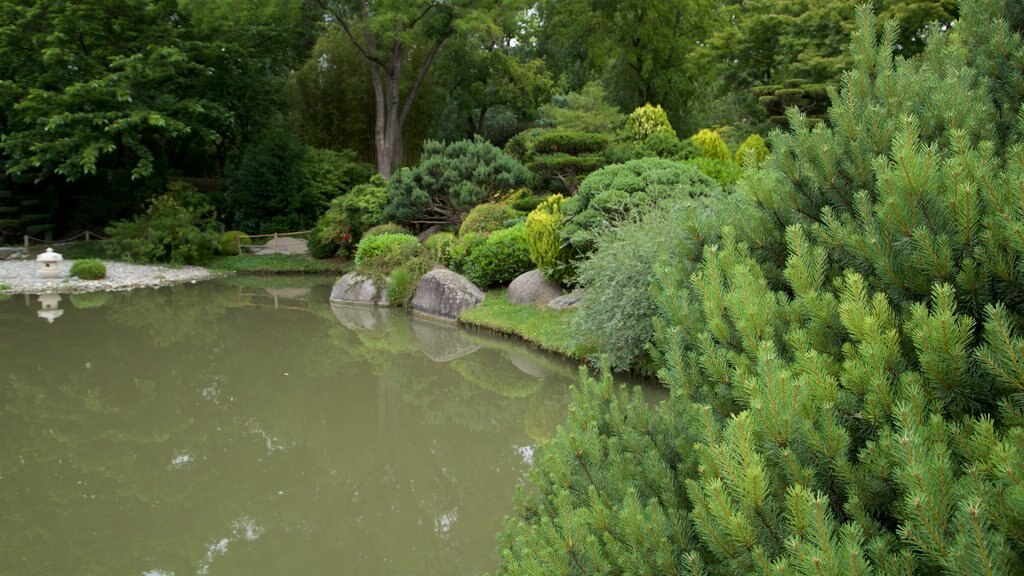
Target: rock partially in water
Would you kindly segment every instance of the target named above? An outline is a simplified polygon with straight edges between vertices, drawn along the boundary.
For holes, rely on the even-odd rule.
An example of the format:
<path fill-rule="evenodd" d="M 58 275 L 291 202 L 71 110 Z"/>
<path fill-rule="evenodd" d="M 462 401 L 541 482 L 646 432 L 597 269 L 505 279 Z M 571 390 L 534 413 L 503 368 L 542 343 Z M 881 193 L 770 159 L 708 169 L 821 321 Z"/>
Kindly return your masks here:
<path fill-rule="evenodd" d="M 386 290 L 379 290 L 372 280 L 354 272 L 350 272 L 337 280 L 332 289 L 330 301 L 352 304 L 387 306 L 389 303 Z"/>
<path fill-rule="evenodd" d="M 480 349 L 481 345 L 469 339 L 464 330 L 450 323 L 439 323 L 427 319 L 414 317 L 411 323 L 412 329 L 420 349 L 430 360 L 440 363 L 446 363 L 473 353 Z"/>
<path fill-rule="evenodd" d="M 558 286 L 543 276 L 541 272 L 535 269 L 520 275 L 512 281 L 508 288 L 507 295 L 510 302 L 527 305 L 544 305 L 556 298 L 563 295 L 564 291 Z"/>
<path fill-rule="evenodd" d="M 476 306 L 483 302 L 484 294 L 482 290 L 466 278 L 448 269 L 440 268 L 424 274 L 419 281 L 411 305 L 415 313 L 446 319 L 455 320 L 462 311 Z"/>

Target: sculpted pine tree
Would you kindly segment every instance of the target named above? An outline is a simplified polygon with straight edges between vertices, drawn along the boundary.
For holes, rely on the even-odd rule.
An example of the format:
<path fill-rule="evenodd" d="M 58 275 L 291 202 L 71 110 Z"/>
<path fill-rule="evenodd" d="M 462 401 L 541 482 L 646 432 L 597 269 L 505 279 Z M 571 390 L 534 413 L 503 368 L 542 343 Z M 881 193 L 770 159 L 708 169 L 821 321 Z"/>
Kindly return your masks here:
<path fill-rule="evenodd" d="M 657 353 L 671 397 L 656 408 L 615 388 L 609 378 L 583 381 L 563 430 L 540 451 L 531 484 L 502 537 L 502 574 L 1024 574 L 1024 230 L 1024 114 L 1018 82 L 1024 67 L 1024 42 L 1005 24 L 1002 0 L 964 0 L 959 22 L 944 36 L 935 36 L 919 60 L 893 59 L 897 27 L 888 25 L 879 37 L 873 16 L 862 11 L 851 47 L 855 65 L 833 96 L 828 125 L 810 126 L 793 112 L 790 131 L 773 136 L 771 156 L 740 183 L 741 200 L 717 247 L 705 250 L 695 273 L 686 277 L 670 268 L 660 271 Z"/>

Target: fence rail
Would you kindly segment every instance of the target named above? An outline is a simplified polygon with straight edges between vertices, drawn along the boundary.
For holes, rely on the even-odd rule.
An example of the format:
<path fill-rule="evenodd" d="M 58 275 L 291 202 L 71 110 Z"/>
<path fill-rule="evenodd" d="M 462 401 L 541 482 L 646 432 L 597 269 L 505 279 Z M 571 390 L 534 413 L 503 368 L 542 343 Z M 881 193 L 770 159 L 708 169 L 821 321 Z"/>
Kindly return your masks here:
<path fill-rule="evenodd" d="M 108 238 L 90 231 L 85 231 L 68 238 L 60 240 L 50 240 L 42 239 L 28 235 L 23 235 L 23 245 L 26 250 L 29 249 L 33 241 L 40 244 L 46 244 L 50 246 L 57 245 L 67 244 L 81 239 L 85 241 L 100 240 L 107 240 Z"/>
<path fill-rule="evenodd" d="M 250 251 L 261 248 L 267 244 L 274 243 L 281 237 L 287 237 L 308 235 L 313 230 L 307 230 L 306 231 L 266 234 L 247 234 L 244 236 L 250 239 L 259 238 L 270 238 L 272 239 L 265 244 L 244 246 L 242 243 L 242 236 L 235 237 L 237 252 L 240 255 L 245 248 Z"/>

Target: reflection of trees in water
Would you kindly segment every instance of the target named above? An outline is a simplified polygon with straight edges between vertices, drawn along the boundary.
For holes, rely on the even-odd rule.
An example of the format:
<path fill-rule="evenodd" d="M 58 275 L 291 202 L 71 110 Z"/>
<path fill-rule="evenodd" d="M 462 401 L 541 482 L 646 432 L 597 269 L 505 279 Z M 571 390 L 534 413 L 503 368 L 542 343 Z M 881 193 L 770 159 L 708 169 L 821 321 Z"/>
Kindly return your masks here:
<path fill-rule="evenodd" d="M 546 380 L 527 396 L 526 376 L 504 359 L 504 351 L 470 340 L 484 349 L 448 364 L 435 362 L 420 352 L 423 337 L 401 316 L 385 321 L 375 333 L 354 332 L 340 324 L 325 304 L 319 313 L 225 307 L 236 291 L 188 285 L 172 292 L 150 291 L 151 302 L 130 294 L 114 294 L 103 308 L 71 311 L 59 332 L 36 331 L 30 352 L 5 365 L 11 383 L 0 392 L 0 470 L 5 526 L 0 526 L 0 573 L 138 573 L 157 569 L 180 574 L 194 573 L 207 558 L 212 572 L 334 573 L 339 565 L 354 573 L 446 574 L 470 571 L 481 573 L 493 567 L 494 533 L 528 462 L 515 447 L 531 444 L 531 411 L 565 404 L 565 380 Z M 58 370 L 40 369 L 51 352 L 45 345 L 57 333 L 67 339 L 56 344 L 66 361 Z M 500 372 L 513 376 L 513 384 L 495 383 Z M 152 309 L 157 316 L 134 321 Z"/>

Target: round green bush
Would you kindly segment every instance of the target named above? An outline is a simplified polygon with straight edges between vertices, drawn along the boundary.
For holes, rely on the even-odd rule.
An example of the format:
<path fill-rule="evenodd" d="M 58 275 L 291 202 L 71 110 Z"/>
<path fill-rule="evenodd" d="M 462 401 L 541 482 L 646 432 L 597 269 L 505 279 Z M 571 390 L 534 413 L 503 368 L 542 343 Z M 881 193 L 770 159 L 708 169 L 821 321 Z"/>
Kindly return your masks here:
<path fill-rule="evenodd" d="M 107 271 L 103 262 L 98 259 L 84 259 L 73 262 L 70 271 L 71 276 L 84 280 L 99 280 L 106 277 Z"/>
<path fill-rule="evenodd" d="M 700 149 L 702 155 L 706 158 L 714 160 L 731 160 L 733 156 L 728 147 L 718 132 L 708 129 L 702 129 L 698 133 L 691 137 L 691 141 Z"/>
<path fill-rule="evenodd" d="M 448 253 L 449 249 L 456 241 L 456 236 L 451 232 L 442 231 L 429 236 L 423 243 L 435 261 L 440 262 L 447 265 Z"/>
<path fill-rule="evenodd" d="M 239 245 L 244 246 L 251 246 L 252 242 L 251 238 L 243 232 L 236 230 L 227 231 L 220 235 L 218 242 L 218 250 L 221 255 L 235 255 L 239 253 Z"/>
<path fill-rule="evenodd" d="M 467 257 L 464 266 L 464 272 L 467 278 L 482 288 L 508 283 L 521 274 L 534 268 L 530 257 L 525 236 L 525 222 L 515 226 L 492 233 L 481 245 L 476 247 Z"/>
<path fill-rule="evenodd" d="M 357 246 L 354 260 L 357 268 L 390 271 L 416 256 L 423 246 L 415 236 L 405 233 L 382 233 L 363 237 Z"/>
<path fill-rule="evenodd" d="M 449 247 L 447 253 L 447 259 L 441 262 L 447 266 L 447 267 L 456 272 L 461 273 L 465 272 L 465 264 L 470 255 L 480 246 L 485 242 L 487 236 L 483 234 L 474 232 L 470 232 L 465 235 L 460 237 L 453 243 Z"/>
<path fill-rule="evenodd" d="M 747 154 L 753 154 L 753 161 L 759 164 L 768 156 L 769 152 L 766 142 L 759 134 L 751 134 L 738 148 L 735 156 L 736 162 L 742 166 L 747 162 Z"/>
<path fill-rule="evenodd" d="M 472 232 L 487 234 L 504 228 L 506 221 L 515 217 L 516 213 L 514 209 L 507 205 L 498 203 L 486 203 L 475 206 L 462 222 L 459 232 L 460 236 Z"/>
<path fill-rule="evenodd" d="M 390 234 L 401 234 L 410 235 L 412 234 L 410 230 L 398 224 L 388 222 L 371 227 L 362 234 L 361 239 L 377 235 Z"/>

